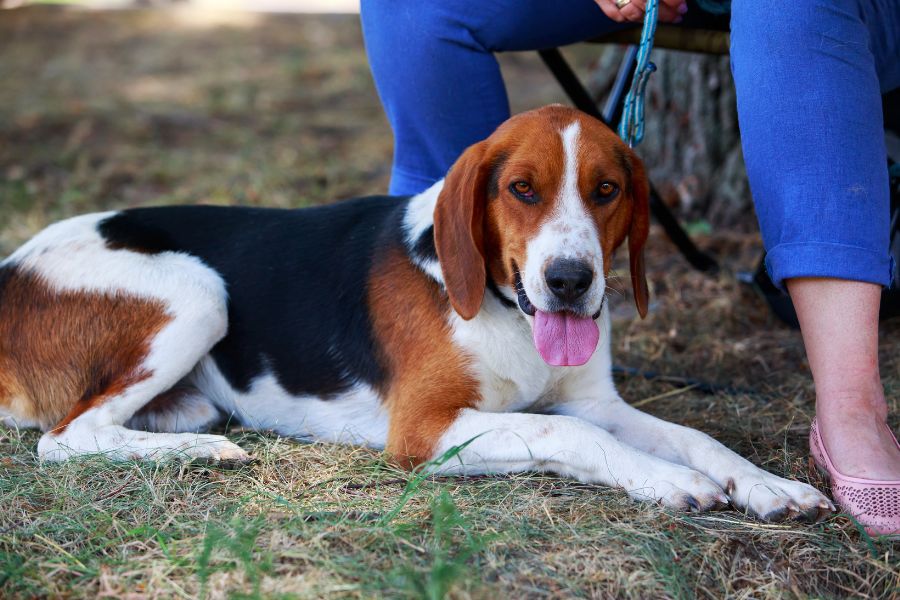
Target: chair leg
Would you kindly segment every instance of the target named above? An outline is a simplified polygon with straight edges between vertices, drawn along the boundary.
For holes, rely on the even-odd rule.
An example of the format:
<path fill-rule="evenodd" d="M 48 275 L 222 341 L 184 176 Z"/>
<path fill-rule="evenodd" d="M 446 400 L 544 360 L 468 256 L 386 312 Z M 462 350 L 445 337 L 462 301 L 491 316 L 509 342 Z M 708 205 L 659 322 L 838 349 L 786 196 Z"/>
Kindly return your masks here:
<path fill-rule="evenodd" d="M 717 261 L 697 247 L 662 200 L 651 183 L 650 206 L 652 214 L 687 261 L 696 269 L 703 272 L 714 273 L 718 270 Z M 598 109 L 594 101 L 558 49 L 552 48 L 538 51 L 539 55 L 573 103 L 578 109 L 599 119 L 611 128 L 615 129 Z M 618 83 L 628 81 L 622 75 L 629 72 L 624 63 L 619 72 L 613 92 L 620 98 L 611 97 L 607 103 L 607 113 L 613 116 L 620 113 L 627 86 Z M 626 53 L 625 61 L 634 62 L 633 52 Z"/>
<path fill-rule="evenodd" d="M 662 201 L 651 181 L 650 205 L 651 213 L 672 242 L 692 267 L 699 271 L 710 274 L 715 274 L 719 269 L 719 265 L 713 257 L 699 249 L 678 221 L 666 204 Z"/>

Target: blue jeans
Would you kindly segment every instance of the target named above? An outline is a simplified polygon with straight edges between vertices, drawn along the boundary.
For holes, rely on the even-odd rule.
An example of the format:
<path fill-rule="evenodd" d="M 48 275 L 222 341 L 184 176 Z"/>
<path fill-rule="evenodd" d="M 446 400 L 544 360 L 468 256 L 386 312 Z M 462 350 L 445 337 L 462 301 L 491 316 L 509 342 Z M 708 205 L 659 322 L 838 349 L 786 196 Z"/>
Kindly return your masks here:
<path fill-rule="evenodd" d="M 733 0 L 731 55 L 745 160 L 768 257 L 766 266 L 777 286 L 790 277 L 817 276 L 867 281 L 884 285 L 890 283 L 889 228 L 889 193 L 880 94 L 900 86 L 900 0 Z M 528 50 L 571 44 L 620 27 L 605 17 L 592 0 L 453 0 L 362 0 L 362 22 L 371 69 L 396 140 L 390 193 L 413 195 L 443 176 L 465 147 L 486 137 L 509 116 L 509 102 L 494 52 Z"/>

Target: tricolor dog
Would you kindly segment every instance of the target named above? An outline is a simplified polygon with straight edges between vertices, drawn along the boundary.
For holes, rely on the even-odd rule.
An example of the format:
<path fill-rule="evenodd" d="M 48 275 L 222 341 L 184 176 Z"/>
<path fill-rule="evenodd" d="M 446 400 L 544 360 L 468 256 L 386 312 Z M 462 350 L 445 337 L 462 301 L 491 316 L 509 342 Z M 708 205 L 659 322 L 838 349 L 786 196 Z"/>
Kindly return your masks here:
<path fill-rule="evenodd" d="M 294 211 L 206 206 L 149 208 L 82 216 L 51 225 L 0 264 L 0 415 L 9 423 L 43 429 L 38 456 L 52 461 L 101 452 L 114 459 L 157 458 L 173 455 L 244 461 L 248 454 L 223 436 L 200 433 L 225 419 L 292 437 L 383 448 L 403 465 L 418 465 L 462 446 L 455 458 L 434 469 L 444 473 L 497 473 L 547 471 L 589 482 L 624 488 L 632 497 L 682 509 L 705 510 L 730 503 L 762 518 L 819 517 L 833 508 L 813 487 L 766 473 L 701 432 L 656 419 L 629 406 L 616 394 L 611 375 L 607 282 L 614 250 L 627 240 L 634 296 L 641 316 L 648 308 L 642 249 L 648 234 L 648 185 L 641 161 L 603 124 L 572 109 L 554 106 L 517 115 L 463 154 L 442 181 L 415 197 L 371 197 Z"/>

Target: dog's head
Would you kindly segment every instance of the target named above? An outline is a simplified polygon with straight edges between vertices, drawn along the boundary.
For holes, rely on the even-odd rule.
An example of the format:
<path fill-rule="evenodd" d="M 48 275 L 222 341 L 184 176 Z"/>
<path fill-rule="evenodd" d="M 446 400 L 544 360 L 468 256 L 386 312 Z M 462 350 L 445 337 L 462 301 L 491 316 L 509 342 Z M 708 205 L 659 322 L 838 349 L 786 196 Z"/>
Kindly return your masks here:
<path fill-rule="evenodd" d="M 644 270 L 643 249 L 649 230 L 649 185 L 640 159 L 611 131 L 597 120 L 573 109 L 560 106 L 550 106 L 511 117 L 486 140 L 468 148 L 449 171 L 435 209 L 435 241 L 448 296 L 455 311 L 466 320 L 474 318 L 482 305 L 487 277 L 516 298 L 519 308 L 532 325 L 535 345 L 546 362 L 553 365 L 584 365 L 595 350 L 600 333 L 596 323 L 604 300 L 613 251 L 628 238 L 632 284 L 638 311 L 643 318 L 647 312 L 648 293 Z"/>

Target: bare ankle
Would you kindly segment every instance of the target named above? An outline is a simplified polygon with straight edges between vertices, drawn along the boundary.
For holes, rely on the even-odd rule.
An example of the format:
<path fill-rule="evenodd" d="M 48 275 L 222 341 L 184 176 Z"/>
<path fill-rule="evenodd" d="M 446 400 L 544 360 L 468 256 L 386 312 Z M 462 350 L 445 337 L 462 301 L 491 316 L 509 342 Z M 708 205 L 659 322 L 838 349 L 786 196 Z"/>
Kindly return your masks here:
<path fill-rule="evenodd" d="M 849 419 L 855 421 L 872 421 L 883 422 L 887 420 L 888 410 L 881 381 L 876 372 L 874 377 L 854 382 L 850 386 L 846 381 L 842 385 L 822 386 L 816 385 L 816 412 L 821 418 L 841 420 Z"/>

